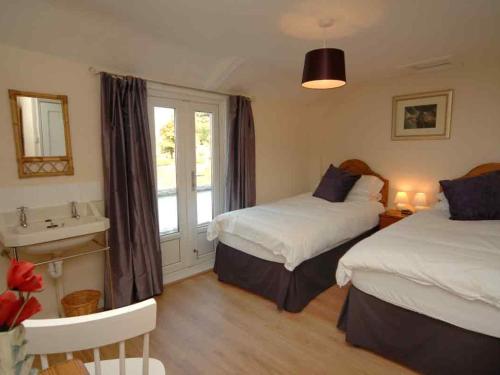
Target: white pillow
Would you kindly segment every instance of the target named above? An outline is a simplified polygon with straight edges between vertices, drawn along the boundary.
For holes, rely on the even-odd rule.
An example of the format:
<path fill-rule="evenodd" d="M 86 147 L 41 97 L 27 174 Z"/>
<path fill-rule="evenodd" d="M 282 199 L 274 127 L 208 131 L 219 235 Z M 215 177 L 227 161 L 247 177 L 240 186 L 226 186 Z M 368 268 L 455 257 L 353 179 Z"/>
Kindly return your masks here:
<path fill-rule="evenodd" d="M 384 185 L 384 182 L 379 178 L 375 176 L 371 175 L 362 175 L 353 186 L 345 200 L 346 202 L 363 201 L 379 201 L 382 197 L 380 191 Z"/>
<path fill-rule="evenodd" d="M 372 195 L 362 194 L 357 194 L 349 195 L 345 200 L 345 202 L 357 202 L 376 201 L 381 201 L 382 197 L 382 196 L 383 195 L 380 193 Z"/>
<path fill-rule="evenodd" d="M 442 210 L 449 211 L 449 203 L 446 197 L 443 192 L 439 192 L 437 196 L 437 201 L 434 207 L 436 209 Z"/>

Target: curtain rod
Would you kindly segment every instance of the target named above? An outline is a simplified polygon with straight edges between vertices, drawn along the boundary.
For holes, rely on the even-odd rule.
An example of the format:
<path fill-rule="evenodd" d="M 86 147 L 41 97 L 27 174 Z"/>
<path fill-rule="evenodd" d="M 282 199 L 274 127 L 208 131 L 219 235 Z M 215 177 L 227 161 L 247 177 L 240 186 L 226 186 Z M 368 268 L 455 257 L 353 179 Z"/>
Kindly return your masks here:
<path fill-rule="evenodd" d="M 193 90 L 214 94 L 221 95 L 230 96 L 239 95 L 241 94 L 228 93 L 210 90 L 174 84 L 145 78 L 141 78 L 149 82 L 154 83 L 170 86 L 177 88 Z M 112 73 L 101 71 L 92 66 L 90 66 L 88 70 L 93 74 L 98 75 L 102 73 L 106 73 L 111 75 L 115 77 L 122 78 L 127 76 L 127 75 Z M 251 101 L 255 101 L 255 98 L 244 95 L 241 95 L 242 96 L 247 98 L 251 100 Z"/>

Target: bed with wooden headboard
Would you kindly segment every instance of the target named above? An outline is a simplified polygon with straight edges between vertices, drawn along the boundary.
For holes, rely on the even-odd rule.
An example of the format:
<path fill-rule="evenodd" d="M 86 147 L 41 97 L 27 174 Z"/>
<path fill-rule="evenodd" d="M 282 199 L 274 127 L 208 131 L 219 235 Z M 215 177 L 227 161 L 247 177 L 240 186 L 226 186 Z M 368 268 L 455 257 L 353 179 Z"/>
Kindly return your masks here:
<path fill-rule="evenodd" d="M 433 374 L 500 374 L 500 220 L 451 220 L 449 210 L 446 205 L 440 205 L 435 208 L 412 215 L 352 248 L 340 261 L 337 272 L 337 280 L 340 286 L 352 283 L 337 326 L 346 332 L 346 341 L 356 346 L 367 349 L 408 366 L 420 373 Z M 481 176 L 491 172 L 500 171 L 500 163 L 490 163 L 477 166 L 455 181 Z M 487 186 L 484 192 L 492 194 Z"/>
<path fill-rule="evenodd" d="M 219 280 L 235 285 L 274 301 L 279 309 L 284 309 L 291 312 L 300 312 L 313 298 L 326 289 L 335 284 L 335 271 L 338 261 L 353 245 L 374 233 L 378 226 L 378 216 L 384 209 L 383 205 L 376 201 L 356 202 L 338 202 L 334 203 L 315 197 L 308 193 L 270 204 L 231 213 L 227 213 L 210 224 L 208 232 L 217 231 L 218 242 L 214 270 L 218 275 Z M 382 196 L 381 203 L 387 204 L 388 181 L 373 170 L 363 161 L 354 159 L 344 161 L 339 168 L 357 174 L 378 176 L 384 183 L 380 192 Z M 312 245 L 338 231 L 332 230 L 337 226 L 341 232 L 346 227 L 353 232 L 344 236 L 341 241 L 333 241 L 322 247 L 317 246 L 316 250 L 312 250 Z M 300 259 L 299 263 L 290 267 L 289 259 L 276 253 L 282 248 L 292 254 L 291 258 Z M 288 247 L 291 241 L 302 246 L 311 246 L 311 251 L 293 253 L 294 249 Z M 234 238 L 234 233 L 215 228 L 233 228 L 240 225 L 237 242 Z M 240 229 L 248 224 L 248 232 L 254 236 L 250 240 L 240 241 L 247 234 Z M 277 243 L 276 247 L 265 247 L 269 243 Z M 232 222 L 231 215 L 237 215 L 238 219 Z M 277 235 L 270 234 L 269 228 L 273 228 Z M 260 239 L 254 233 L 263 234 Z M 304 220 L 304 224 L 296 225 Z M 363 227 L 357 227 L 362 222 Z M 307 252 L 307 257 L 302 257 Z"/>

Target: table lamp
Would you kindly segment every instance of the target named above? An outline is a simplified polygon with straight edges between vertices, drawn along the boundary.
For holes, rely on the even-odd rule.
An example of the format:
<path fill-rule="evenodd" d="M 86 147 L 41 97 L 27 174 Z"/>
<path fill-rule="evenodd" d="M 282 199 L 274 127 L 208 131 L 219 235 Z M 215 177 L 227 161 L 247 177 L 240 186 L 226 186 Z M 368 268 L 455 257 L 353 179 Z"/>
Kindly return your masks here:
<path fill-rule="evenodd" d="M 428 209 L 427 204 L 426 194 L 422 192 L 417 192 L 414 196 L 413 200 L 412 202 L 414 206 L 416 211 L 420 211 L 426 209 L 427 207 Z"/>
<path fill-rule="evenodd" d="M 407 204 L 408 206 L 409 201 L 407 193 L 408 192 L 400 191 L 396 194 L 394 202 L 395 203 L 398 210 L 403 211 L 407 209 Z"/>

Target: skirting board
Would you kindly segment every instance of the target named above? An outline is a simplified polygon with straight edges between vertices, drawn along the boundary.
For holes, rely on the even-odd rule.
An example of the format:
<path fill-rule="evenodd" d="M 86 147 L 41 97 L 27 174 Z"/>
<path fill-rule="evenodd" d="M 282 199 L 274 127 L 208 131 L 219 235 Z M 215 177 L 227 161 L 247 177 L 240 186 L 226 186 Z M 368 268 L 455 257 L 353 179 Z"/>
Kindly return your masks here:
<path fill-rule="evenodd" d="M 200 273 L 205 272 L 213 268 L 215 259 L 212 257 L 206 261 L 193 266 L 170 273 L 166 273 L 164 269 L 163 274 L 163 284 L 165 285 L 183 279 L 193 276 Z"/>

